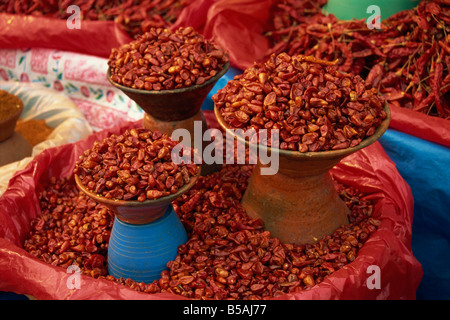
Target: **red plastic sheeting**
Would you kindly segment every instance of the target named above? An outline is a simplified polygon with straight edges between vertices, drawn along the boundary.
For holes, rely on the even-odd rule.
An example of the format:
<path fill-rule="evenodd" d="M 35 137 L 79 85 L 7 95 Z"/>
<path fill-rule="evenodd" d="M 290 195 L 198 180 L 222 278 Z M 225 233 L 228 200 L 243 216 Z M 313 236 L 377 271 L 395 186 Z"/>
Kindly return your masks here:
<path fill-rule="evenodd" d="M 263 57 L 270 48 L 270 44 L 267 38 L 262 34 L 270 17 L 270 8 L 275 1 L 271 0 L 259 1 L 261 0 L 220 0 L 214 2 L 211 6 L 206 17 L 204 27 L 201 31 L 205 37 L 214 39 L 221 47 L 228 51 L 231 65 L 243 70 L 253 65 L 254 61 Z M 186 10 L 193 10 L 189 6 Z M 189 22 L 184 20 L 183 25 Z"/>
<path fill-rule="evenodd" d="M 56 49 L 86 54 L 101 57 L 108 58 L 112 49 L 132 40 L 114 21 L 81 21 L 81 29 L 68 29 L 66 20 L 52 18 L 17 15 L 0 13 L 0 48 L 43 48 Z"/>
<path fill-rule="evenodd" d="M 343 184 L 356 187 L 376 201 L 373 217 L 382 220 L 379 228 L 362 247 L 354 261 L 331 275 L 310 290 L 278 297 L 278 299 L 415 299 L 415 294 L 422 277 L 422 267 L 412 254 L 410 243 L 412 231 L 413 199 L 410 188 L 397 171 L 395 166 L 387 156 L 380 144 L 376 143 L 346 158 L 332 170 L 333 177 Z M 40 214 L 37 193 L 52 176 L 61 177 L 71 175 L 75 161 L 84 150 L 91 147 L 94 141 L 103 139 L 111 133 L 119 133 L 130 127 L 140 126 L 140 121 L 95 133 L 81 141 L 45 150 L 33 159 L 27 167 L 14 175 L 10 182 L 9 188 L 0 199 L 0 291 L 10 291 L 23 294 L 29 294 L 39 299 L 182 299 L 183 297 L 171 294 L 147 294 L 137 292 L 127 287 L 105 280 L 94 279 L 88 276 L 81 276 L 81 288 L 68 290 L 66 283 L 71 275 L 65 269 L 47 264 L 35 258 L 22 249 L 22 244 L 28 235 L 31 220 Z M 381 287 L 369 289 L 366 284 L 372 273 L 367 270 L 370 265 L 379 266 Z M 217 126 L 211 113 L 206 115 L 211 127 Z"/>
<path fill-rule="evenodd" d="M 391 106 L 391 121 L 389 127 L 391 128 L 428 141 L 440 144 L 447 147 L 450 147 L 450 120 L 442 119 L 443 118 L 429 116 L 425 114 L 408 109 L 395 106 Z"/>

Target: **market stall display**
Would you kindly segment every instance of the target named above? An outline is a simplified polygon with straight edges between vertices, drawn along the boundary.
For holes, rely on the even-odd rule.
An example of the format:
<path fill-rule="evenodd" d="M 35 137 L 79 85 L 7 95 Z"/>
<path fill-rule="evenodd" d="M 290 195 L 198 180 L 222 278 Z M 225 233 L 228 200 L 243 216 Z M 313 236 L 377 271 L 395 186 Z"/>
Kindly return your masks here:
<path fill-rule="evenodd" d="M 421 262 L 429 263 L 422 253 L 431 239 L 423 227 L 444 228 L 447 218 L 443 216 L 433 225 L 435 211 L 446 211 L 446 172 L 439 174 L 448 158 L 448 28 L 449 10 L 446 1 L 421 1 L 418 6 L 382 19 L 379 31 L 368 26 L 378 20 L 347 20 L 325 13 L 327 1 L 291 0 L 286 1 L 206 0 L 189 3 L 185 1 L 163 1 L 140 8 L 132 1 L 111 3 L 104 6 L 95 0 L 82 5 L 82 29 L 67 29 L 67 13 L 56 5 L 47 14 L 31 15 L 30 8 L 14 6 L 12 1 L 0 8 L 0 24 L 4 23 L 0 44 L 0 75 L 4 80 L 31 81 L 66 94 L 93 127 L 85 139 L 41 149 L 6 176 L 7 189 L 0 198 L 0 270 L 0 290 L 30 294 L 41 299 L 414 299 L 422 277 Z M 73 168 L 94 169 L 99 157 L 85 152 L 98 141 L 150 127 L 146 109 L 128 92 L 136 91 L 147 100 L 153 93 L 188 89 L 193 82 L 210 83 L 196 109 L 203 129 L 280 129 L 280 145 L 258 146 L 280 154 L 280 172 L 293 159 L 302 158 L 302 167 L 332 152 L 341 155 L 326 166 L 326 186 L 320 182 L 315 198 L 322 192 L 333 195 L 345 218 L 325 231 L 298 240 L 288 236 L 287 227 L 276 232 L 266 218 L 251 212 L 248 194 L 252 192 L 257 209 L 274 203 L 267 190 L 295 185 L 305 177 L 258 180 L 259 164 L 226 164 L 202 175 L 179 196 L 175 181 L 165 176 L 165 184 L 154 179 L 159 192 L 145 189 L 151 181 L 139 174 L 127 183 L 117 190 L 116 181 L 104 181 L 101 169 L 83 184 L 74 175 Z M 162 218 L 173 219 L 167 232 L 173 232 L 171 255 L 160 259 L 144 254 L 148 261 L 166 261 L 166 266 L 142 266 L 146 270 L 154 269 L 150 279 L 114 270 L 111 259 L 119 261 L 120 242 L 115 242 L 117 230 L 137 236 L 139 232 L 118 219 L 117 207 L 96 202 L 100 197 L 126 196 L 128 202 L 142 203 L 164 195 L 164 185 L 176 196 Z M 210 67 L 227 54 L 228 62 L 199 80 L 196 72 L 187 77 L 177 58 L 175 64 L 162 63 L 171 58 L 154 50 L 145 57 L 145 47 L 129 46 L 149 31 L 163 36 L 165 42 L 180 27 L 199 34 L 223 48 L 182 62 Z M 278 63 L 300 53 L 309 86 L 297 78 L 298 68 L 257 76 L 248 71 L 269 58 Z M 446 297 L 445 276 L 434 269 L 423 289 L 437 278 L 442 279 L 439 294 Z M 72 266 L 81 273 L 83 290 L 70 286 Z M 369 283 L 369 269 L 382 272 L 380 286 Z M 421 195 L 435 189 L 439 198 L 431 207 L 426 203 L 434 198 Z M 186 101 L 185 93 L 172 112 L 161 112 L 166 116 L 175 114 Z M 152 75 L 136 67 L 145 63 L 153 66 Z M 296 205 L 298 210 L 317 211 L 319 206 Z M 424 154 L 408 142 L 415 142 L 432 153 Z M 139 168 L 139 153 L 127 154 Z M 49 30 L 62 30 L 45 39 L 41 37 Z M 430 174 L 429 157 L 433 157 L 435 175 Z M 445 250 L 444 242 L 435 238 L 440 250 Z M 24 36 L 23 27 L 36 31 Z M 296 193 L 285 205 L 297 202 Z M 131 258 L 125 268 L 137 266 Z M 342 98 L 340 108 L 332 108 Z M 41 3 L 33 4 L 38 13 Z M 130 254 L 137 259 L 141 251 Z M 84 153 L 85 161 L 76 163 Z M 142 241 L 156 241 L 144 236 Z M 330 220 L 318 222 L 322 227 Z"/>
<path fill-rule="evenodd" d="M 264 293 L 286 298 L 308 299 L 314 297 L 322 299 L 373 298 L 412 299 L 421 277 L 421 268 L 409 249 L 413 202 L 409 188 L 377 143 L 348 157 L 331 171 L 336 183 L 346 186 L 337 188 L 351 210 L 350 219 L 351 223 L 314 245 L 296 245 L 284 244 L 264 230 L 260 221 L 248 218 L 239 203 L 252 171 L 252 166 L 230 165 L 211 175 L 200 178 L 194 187 L 173 204 L 189 236 L 185 249 L 181 248 L 173 262 L 168 264 L 169 273 L 161 273 L 161 279 L 144 285 L 129 279 L 113 279 L 109 276 L 103 276 L 106 265 L 96 254 L 104 254 L 112 223 L 111 215 L 81 194 L 70 177 L 75 163 L 80 155 L 96 141 L 140 125 L 135 122 L 98 132 L 81 141 L 47 150 L 35 157 L 32 163 L 13 178 L 11 187 L 0 201 L 4 209 L 1 213 L 1 248 L 2 290 L 28 293 L 39 299 L 124 299 L 178 299 L 181 280 L 189 282 L 189 277 L 180 280 L 182 276 L 197 277 L 197 282 L 185 283 L 189 295 L 208 298 L 223 297 L 222 285 L 213 263 L 230 261 L 228 292 L 239 289 L 232 282 L 233 277 L 242 288 L 237 293 L 240 299 L 256 294 L 249 288 L 254 284 L 271 284 Z M 87 252 L 76 245 L 62 252 L 57 240 L 47 242 L 49 226 L 65 229 L 61 221 L 71 221 L 69 229 L 54 236 L 67 237 L 83 244 L 94 235 L 96 239 Z M 395 277 L 381 277 L 381 290 L 371 289 L 365 285 L 368 276 L 366 270 L 371 265 L 377 265 L 383 274 L 395 273 Z M 84 285 L 81 290 L 67 288 L 66 284 L 71 275 L 64 269 L 74 261 L 80 266 Z M 256 276 L 259 269 L 250 269 L 258 256 L 261 260 L 262 274 Z M 21 197 L 24 192 L 32 200 L 24 202 Z M 349 233 L 361 240 L 355 242 L 348 237 Z M 93 229 L 82 228 L 89 220 Z M 256 251 L 246 245 L 261 246 Z M 317 284 L 309 289 L 312 278 Z M 269 241 L 268 246 L 256 240 Z M 26 251 L 21 247 L 27 239 Z M 257 293 L 262 286 L 253 286 Z M 206 272 L 199 274 L 197 267 Z M 26 274 L 28 281 L 19 276 Z M 58 205 L 58 198 L 62 199 L 62 205 Z M 309 271 L 311 276 L 303 282 Z M 42 278 L 43 273 L 47 275 L 43 283 Z M 116 282 L 127 285 L 118 287 Z"/>

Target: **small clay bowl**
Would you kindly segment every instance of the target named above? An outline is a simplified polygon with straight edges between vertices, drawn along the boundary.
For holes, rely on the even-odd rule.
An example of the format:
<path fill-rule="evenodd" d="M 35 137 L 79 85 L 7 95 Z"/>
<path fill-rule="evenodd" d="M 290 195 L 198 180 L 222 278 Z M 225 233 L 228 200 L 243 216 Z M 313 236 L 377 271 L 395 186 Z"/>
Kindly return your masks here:
<path fill-rule="evenodd" d="M 152 200 L 146 200 L 142 202 L 135 200 L 125 200 L 109 199 L 102 196 L 91 191 L 84 186 L 78 175 L 75 175 L 75 180 L 79 189 L 95 201 L 105 206 L 115 213 L 116 217 L 123 222 L 136 225 L 148 224 L 162 217 L 172 202 L 193 187 L 200 175 L 201 170 L 199 166 L 197 175 L 191 177 L 190 181 L 179 189 L 176 193 L 167 196 Z"/>
<path fill-rule="evenodd" d="M 182 88 L 170 90 L 161 90 L 157 91 L 153 90 L 135 89 L 117 83 L 111 80 L 111 71 L 108 67 L 107 77 L 111 84 L 122 91 L 150 116 L 161 121 L 171 122 L 180 121 L 190 118 L 197 114 L 201 109 L 201 107 L 207 96 L 215 84 L 229 69 L 229 62 L 227 62 L 220 72 L 200 85 L 194 85 Z"/>
<path fill-rule="evenodd" d="M 157 91 L 153 90 L 135 89 L 117 83 L 111 80 L 111 71 L 108 67 L 107 77 L 111 84 L 122 91 L 142 109 L 145 113 L 142 122 L 143 127 L 153 131 L 159 131 L 171 136 L 174 131 L 178 129 L 184 129 L 189 132 L 191 139 L 189 142 L 191 147 L 195 145 L 196 126 L 200 121 L 202 125 L 202 136 L 208 128 L 207 123 L 201 108 L 209 93 L 216 83 L 228 70 L 230 66 L 228 61 L 217 74 L 200 85 L 194 85 L 178 89 Z M 214 164 L 210 165 L 203 162 L 202 167 L 202 175 L 208 175 L 218 170 L 221 166 Z M 203 142 L 203 149 L 207 146 L 206 142 Z"/>
<path fill-rule="evenodd" d="M 16 124 L 19 118 L 23 111 L 24 107 L 22 100 L 16 96 L 18 104 L 17 103 L 15 107 L 18 109 L 9 117 L 3 120 L 0 120 L 0 142 L 4 141 L 11 137 L 13 134 L 15 130 Z M 7 95 L 11 95 L 13 94 L 7 93 Z"/>

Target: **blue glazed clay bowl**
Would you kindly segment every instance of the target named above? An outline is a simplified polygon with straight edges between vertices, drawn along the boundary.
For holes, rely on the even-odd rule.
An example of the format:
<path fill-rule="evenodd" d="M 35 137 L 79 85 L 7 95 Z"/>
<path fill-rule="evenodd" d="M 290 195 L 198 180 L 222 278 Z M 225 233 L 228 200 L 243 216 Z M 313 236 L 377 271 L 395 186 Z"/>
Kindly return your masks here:
<path fill-rule="evenodd" d="M 75 180 L 79 189 L 97 202 L 104 205 L 116 214 L 108 246 L 108 273 L 116 278 L 129 278 L 137 282 L 149 283 L 160 278 L 160 273 L 167 268 L 167 263 L 176 257 L 178 246 L 185 243 L 188 239 L 186 231 L 174 209 L 171 203 L 194 185 L 201 173 L 200 167 L 197 175 L 192 177 L 188 183 L 179 189 L 177 193 L 154 200 L 147 200 L 142 202 L 108 199 L 92 192 L 83 185 L 79 177 L 75 174 Z"/>
<path fill-rule="evenodd" d="M 75 174 L 75 180 L 79 189 L 97 202 L 114 212 L 115 218 L 108 246 L 108 273 L 116 278 L 129 278 L 137 282 L 149 283 L 160 278 L 160 273 L 167 268 L 167 263 L 176 257 L 178 246 L 185 243 L 188 239 L 186 231 L 174 210 L 171 203 L 194 185 L 201 173 L 200 167 L 197 175 L 192 177 L 189 182 L 179 189 L 177 193 L 154 200 L 147 200 L 142 202 L 108 199 L 88 190 L 81 182 L 79 177 Z"/>

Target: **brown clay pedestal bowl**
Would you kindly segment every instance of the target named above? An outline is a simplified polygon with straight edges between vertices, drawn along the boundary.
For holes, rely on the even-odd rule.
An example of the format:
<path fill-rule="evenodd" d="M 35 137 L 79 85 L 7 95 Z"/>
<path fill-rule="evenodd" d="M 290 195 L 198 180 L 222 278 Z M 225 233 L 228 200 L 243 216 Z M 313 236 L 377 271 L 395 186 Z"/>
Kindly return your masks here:
<path fill-rule="evenodd" d="M 88 196 L 97 202 L 105 206 L 113 212 L 117 218 L 123 222 L 134 225 L 141 225 L 150 223 L 162 217 L 171 203 L 173 201 L 189 190 L 196 182 L 200 174 L 201 169 L 199 167 L 199 171 L 196 176 L 191 177 L 189 183 L 184 185 L 175 193 L 168 196 L 153 200 L 146 200 L 142 202 L 135 200 L 125 200 L 109 199 L 95 193 L 86 188 L 82 183 L 78 175 L 75 175 L 75 180 L 78 188 Z"/>
<path fill-rule="evenodd" d="M 170 90 L 162 90 L 158 91 L 148 90 L 141 90 L 128 87 L 118 84 L 111 80 L 110 70 L 108 67 L 107 76 L 110 83 L 123 92 L 139 106 L 145 113 L 143 121 L 143 126 L 148 129 L 168 134 L 170 136 L 174 130 L 182 128 L 188 130 L 191 136 L 190 146 L 194 148 L 194 124 L 201 121 L 202 127 L 202 136 L 207 129 L 207 124 L 201 110 L 201 107 L 207 96 L 215 84 L 229 69 L 228 61 L 217 75 L 200 85 L 194 85 L 189 87 Z M 202 174 L 205 175 L 213 172 L 217 170 L 219 166 L 202 164 Z M 207 147 L 204 141 L 202 148 Z M 181 139 L 180 143 L 184 143 Z"/>
<path fill-rule="evenodd" d="M 331 234 L 342 225 L 348 223 L 348 217 L 349 209 L 339 196 L 334 187 L 329 171 L 345 157 L 368 146 L 378 140 L 387 129 L 390 121 L 390 111 L 387 103 L 384 108 L 388 116 L 377 129 L 375 134 L 362 140 L 360 144 L 354 147 L 339 150 L 303 153 L 272 148 L 260 144 L 256 145 L 248 142 L 245 138 L 230 131 L 230 127 L 224 120 L 217 108 L 215 108 L 215 114 L 221 127 L 231 133 L 239 141 L 255 149 L 262 148 L 261 152 L 274 152 L 279 154 L 279 169 L 274 175 L 261 175 L 261 168 L 267 167 L 258 159 L 247 188 L 241 202 L 248 215 L 253 218 L 260 218 L 264 222 L 266 230 L 270 231 L 272 236 L 277 237 L 283 242 L 300 244 L 317 242 L 323 235 Z"/>

